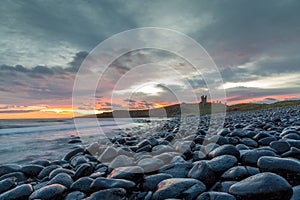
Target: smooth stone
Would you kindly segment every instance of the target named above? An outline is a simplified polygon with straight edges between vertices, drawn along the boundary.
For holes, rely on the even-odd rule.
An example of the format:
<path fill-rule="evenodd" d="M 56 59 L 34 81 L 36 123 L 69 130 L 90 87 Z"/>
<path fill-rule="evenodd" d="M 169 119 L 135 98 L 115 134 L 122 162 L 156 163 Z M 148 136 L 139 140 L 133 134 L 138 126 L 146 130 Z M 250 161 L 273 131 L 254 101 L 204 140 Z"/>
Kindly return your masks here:
<path fill-rule="evenodd" d="M 192 168 L 189 172 L 187 176 L 190 178 L 193 178 L 202 181 L 205 185 L 209 186 L 216 182 L 216 177 L 215 173 L 210 167 L 207 163 L 206 161 L 200 161 L 192 167 Z"/>
<path fill-rule="evenodd" d="M 156 174 L 145 177 L 144 181 L 142 185 L 143 190 L 147 191 L 151 190 L 149 191 L 155 191 L 157 187 L 158 183 L 159 183 L 164 180 L 167 179 L 174 178 L 171 175 L 167 174 L 159 173 L 161 174 Z"/>
<path fill-rule="evenodd" d="M 209 157 L 212 158 L 224 155 L 230 155 L 234 156 L 238 158 L 240 157 L 240 153 L 235 146 L 234 146 L 230 144 L 225 144 L 227 145 L 223 145 L 215 149 L 209 153 Z"/>
<path fill-rule="evenodd" d="M 239 140 L 241 141 L 240 142 L 248 146 L 249 147 L 254 147 L 254 148 L 258 147 L 258 143 L 254 140 L 250 138 L 243 138 Z"/>
<path fill-rule="evenodd" d="M 15 187 L 17 184 L 17 179 L 14 177 L 10 178 L 8 178 L 1 181 L 0 182 L 0 194 Z"/>
<path fill-rule="evenodd" d="M 210 191 L 212 192 L 205 192 L 198 196 L 196 200 L 235 200 L 237 199 L 233 196 L 227 193 L 223 192 L 214 192 Z"/>
<path fill-rule="evenodd" d="M 194 151 L 193 154 L 193 160 L 194 162 L 205 159 L 206 157 L 206 155 L 201 151 Z"/>
<path fill-rule="evenodd" d="M 268 137 L 272 136 L 271 135 L 267 133 L 263 132 L 257 134 L 252 138 L 257 141 L 258 141 L 263 138 Z"/>
<path fill-rule="evenodd" d="M 223 181 L 239 181 L 244 179 L 250 176 L 250 174 L 249 174 L 247 169 L 245 168 L 247 167 L 241 166 L 236 166 L 234 167 L 233 167 L 229 169 L 222 174 L 221 179 Z"/>
<path fill-rule="evenodd" d="M 56 184 L 60 184 L 68 188 L 70 188 L 70 187 L 73 183 L 73 178 L 72 180 L 71 176 L 65 173 L 60 173 L 58 174 L 50 180 L 47 184 L 48 185 Z"/>
<path fill-rule="evenodd" d="M 82 177 L 91 175 L 94 171 L 93 167 L 89 164 L 88 164 L 84 163 L 86 164 L 81 164 L 77 169 L 74 176 L 74 179 L 78 179 Z"/>
<path fill-rule="evenodd" d="M 30 177 L 37 177 L 41 171 L 44 167 L 40 165 L 26 165 L 22 167 L 21 170 L 24 174 Z"/>
<path fill-rule="evenodd" d="M 281 138 L 284 138 L 297 140 L 299 140 L 300 138 L 299 134 L 295 133 L 290 133 L 285 135 Z"/>
<path fill-rule="evenodd" d="M 95 180 L 89 177 L 83 177 L 79 179 L 73 183 L 70 187 L 72 190 L 75 190 L 87 193 L 88 192 L 89 192 L 91 184 L 91 183 Z"/>
<path fill-rule="evenodd" d="M 122 179 L 118 179 L 104 178 L 100 177 L 96 179 L 95 179 L 92 183 L 90 187 L 91 190 L 94 191 L 105 189 L 116 188 L 132 189 L 137 185 L 132 181 Z"/>
<path fill-rule="evenodd" d="M 276 156 L 276 155 L 273 151 L 267 150 L 263 150 L 253 149 L 255 150 L 250 150 L 245 153 L 242 155 L 241 156 L 241 162 L 246 165 L 249 165 L 256 166 L 258 159 L 263 156 Z"/>
<path fill-rule="evenodd" d="M 145 158 L 139 161 L 137 165 L 143 168 L 145 172 L 151 172 L 156 171 L 165 164 L 164 163 L 162 160 L 161 160 L 157 158 L 152 157 L 154 158 Z"/>
<path fill-rule="evenodd" d="M 167 152 L 165 153 L 163 153 L 155 156 L 152 158 L 156 158 L 162 160 L 164 164 L 169 164 L 176 155 L 181 155 L 179 154 L 178 154 L 174 152 L 175 153 Z"/>
<path fill-rule="evenodd" d="M 74 156 L 78 154 L 83 153 L 85 150 L 82 148 L 77 148 L 73 150 L 68 153 L 64 156 L 63 160 L 68 161 Z"/>
<path fill-rule="evenodd" d="M 85 156 L 81 155 L 77 155 L 73 157 L 72 157 L 70 161 L 71 166 L 75 167 L 81 164 L 86 163 L 89 161 Z"/>
<path fill-rule="evenodd" d="M 300 198 L 300 185 L 293 187 L 293 195 L 290 200 L 299 200 Z"/>
<path fill-rule="evenodd" d="M 162 167 L 158 170 L 158 173 L 163 173 L 170 174 L 172 177 L 177 178 L 182 178 L 186 177 L 189 171 L 192 167 L 193 165 L 190 163 L 171 163 L 173 164 L 169 164 Z"/>
<path fill-rule="evenodd" d="M 42 179 L 46 177 L 55 169 L 60 168 L 60 166 L 58 165 L 52 165 L 48 166 L 42 169 L 38 175 L 37 177 L 38 179 Z"/>
<path fill-rule="evenodd" d="M 83 142 L 79 139 L 73 139 L 68 142 L 70 144 L 80 143 Z"/>
<path fill-rule="evenodd" d="M 89 197 L 85 199 L 87 200 L 123 200 L 126 194 L 126 190 L 122 188 L 111 188 L 113 189 L 108 189 L 100 191 L 94 193 Z"/>
<path fill-rule="evenodd" d="M 233 184 L 237 183 L 237 181 L 225 181 L 223 182 L 218 182 L 210 189 L 213 191 L 221 192 L 225 192 L 228 193 L 229 189 Z"/>
<path fill-rule="evenodd" d="M 181 198 L 182 197 L 184 199 L 196 199 L 198 195 L 199 195 L 205 191 L 206 190 L 206 186 L 202 183 L 198 183 L 200 184 L 196 184 L 192 186 L 188 189 L 182 192 Z"/>
<path fill-rule="evenodd" d="M 209 143 L 211 144 L 207 144 L 204 148 L 204 149 L 206 153 L 207 154 L 208 154 L 212 151 L 220 146 L 220 145 L 213 143 Z"/>
<path fill-rule="evenodd" d="M 46 167 L 50 165 L 52 163 L 48 160 L 35 160 L 37 161 L 33 161 L 32 164 L 35 165 L 40 165 L 44 167 Z"/>
<path fill-rule="evenodd" d="M 289 150 L 291 146 L 288 142 L 282 141 L 274 141 L 270 143 L 270 147 L 274 149 L 277 152 L 281 154 L 288 151 Z"/>
<path fill-rule="evenodd" d="M 119 155 L 116 157 L 110 162 L 109 167 L 110 168 L 112 168 L 125 167 L 134 165 L 134 159 L 129 157 L 125 155 Z"/>
<path fill-rule="evenodd" d="M 191 147 L 192 141 L 184 141 L 182 142 L 178 141 L 173 145 L 175 148 L 176 152 L 183 153 L 187 152 L 185 151 L 190 151 L 191 149 Z"/>
<path fill-rule="evenodd" d="M 58 184 L 51 184 L 53 185 L 48 185 L 39 189 L 35 191 L 29 196 L 29 200 L 41 199 L 44 200 L 51 200 L 55 199 L 58 200 L 63 199 L 64 195 L 65 196 L 67 189 L 65 186 Z"/>
<path fill-rule="evenodd" d="M 232 137 L 236 136 L 239 137 L 245 137 L 246 135 L 246 131 L 245 131 L 241 129 L 234 129 L 229 135 Z"/>
<path fill-rule="evenodd" d="M 259 140 L 258 143 L 261 145 L 269 145 L 271 142 L 276 141 L 277 141 L 276 137 L 272 136 L 270 137 L 266 137 Z"/>
<path fill-rule="evenodd" d="M 118 151 L 113 147 L 110 146 L 106 148 L 103 153 L 99 156 L 98 160 L 102 162 L 109 162 L 113 160 L 117 155 L 118 157 Z"/>
<path fill-rule="evenodd" d="M 58 169 L 54 169 L 54 170 L 50 172 L 49 177 L 49 179 L 51 179 L 56 176 L 56 175 L 60 173 L 64 173 L 68 174 L 72 177 L 73 177 L 75 173 L 74 172 L 74 171 L 62 168 L 56 168 Z"/>
<path fill-rule="evenodd" d="M 74 191 L 74 192 L 69 193 L 65 198 L 64 200 L 81 200 L 87 196 L 82 192 L 78 191 Z"/>
<path fill-rule="evenodd" d="M 228 192 L 233 195 L 238 199 L 243 200 L 263 200 L 267 199 L 278 200 L 290 200 L 293 192 L 291 186 L 285 179 L 278 175 L 268 172 L 264 172 L 266 173 L 261 173 L 247 178 L 231 186 Z"/>
<path fill-rule="evenodd" d="M 21 182 L 27 180 L 27 178 L 24 174 L 23 172 L 14 172 L 10 173 L 3 175 L 0 177 L 0 181 L 1 181 L 7 178 L 13 178 L 13 177 L 17 178 L 17 182 Z"/>
<path fill-rule="evenodd" d="M 157 155 L 158 154 L 159 154 L 167 152 L 173 151 L 173 148 L 171 146 L 167 145 L 158 145 L 152 148 L 152 153 Z"/>
<path fill-rule="evenodd" d="M 149 140 L 146 139 L 140 142 L 136 145 L 138 148 L 139 149 L 144 147 L 148 145 L 152 146 L 151 145 L 151 144 Z"/>
<path fill-rule="evenodd" d="M 250 150 L 250 148 L 244 144 L 240 144 L 236 145 L 236 147 L 239 151 L 242 150 Z"/>
<path fill-rule="evenodd" d="M 203 183 L 198 180 L 189 178 L 169 178 L 171 179 L 167 179 L 160 182 L 157 187 L 158 189 L 153 195 L 153 200 L 161 200 L 171 198 L 185 198 L 184 196 L 184 192 L 191 188 L 191 187 L 195 185 L 199 185 L 198 190 L 197 192 L 200 193 L 204 191 L 205 191 L 206 187 Z"/>
<path fill-rule="evenodd" d="M 19 172 L 21 170 L 21 166 L 20 165 L 12 164 L 6 164 L 4 165 L 0 165 L 0 176 L 11 173 L 15 172 Z"/>
<path fill-rule="evenodd" d="M 223 155 L 212 159 L 212 160 L 207 161 L 207 163 L 214 172 L 218 174 L 221 174 L 232 167 L 236 165 L 237 165 L 238 161 L 236 157 L 229 155 Z"/>
<path fill-rule="evenodd" d="M 129 167 L 122 167 L 116 168 L 110 173 L 109 178 L 118 179 L 123 179 L 130 180 L 135 182 L 139 182 L 143 179 L 144 173 L 144 169 L 138 166 L 131 166 Z"/>
<path fill-rule="evenodd" d="M 143 152 L 151 152 L 152 148 L 153 147 L 149 144 L 150 145 L 147 145 L 137 149 L 136 152 L 136 153 Z"/>
<path fill-rule="evenodd" d="M 0 200 L 27 200 L 28 198 L 31 194 L 33 192 L 33 188 L 31 184 L 24 184 L 19 186 L 18 186 L 13 189 L 9 190 L 5 192 L 0 195 Z"/>
<path fill-rule="evenodd" d="M 300 149 L 293 147 L 292 146 L 290 150 L 286 152 L 281 155 L 283 157 L 292 157 L 297 159 L 300 160 Z"/>
<path fill-rule="evenodd" d="M 272 172 L 277 174 L 285 178 L 291 185 L 295 186 L 300 184 L 300 162 L 297 160 L 292 159 L 288 158 L 280 158 L 276 157 L 264 156 L 259 159 L 257 164 L 259 168 L 262 172 Z"/>

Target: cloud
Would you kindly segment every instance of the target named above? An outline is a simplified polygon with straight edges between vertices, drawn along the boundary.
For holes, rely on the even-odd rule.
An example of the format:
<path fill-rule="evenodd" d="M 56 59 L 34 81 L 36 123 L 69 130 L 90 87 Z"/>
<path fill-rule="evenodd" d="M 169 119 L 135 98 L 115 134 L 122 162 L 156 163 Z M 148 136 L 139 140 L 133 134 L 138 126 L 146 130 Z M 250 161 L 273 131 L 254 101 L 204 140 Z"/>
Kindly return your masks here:
<path fill-rule="evenodd" d="M 36 110 L 0 110 L 0 113 L 4 113 L 2 114 L 9 113 L 23 113 L 36 112 Z"/>

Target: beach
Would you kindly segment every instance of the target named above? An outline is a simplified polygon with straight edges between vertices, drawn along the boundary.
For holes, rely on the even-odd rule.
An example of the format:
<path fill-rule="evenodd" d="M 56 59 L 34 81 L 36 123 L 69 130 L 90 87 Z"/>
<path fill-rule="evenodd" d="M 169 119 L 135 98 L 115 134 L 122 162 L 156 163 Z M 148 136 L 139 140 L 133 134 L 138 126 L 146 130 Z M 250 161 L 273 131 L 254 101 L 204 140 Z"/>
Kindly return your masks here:
<path fill-rule="evenodd" d="M 194 116 L 188 116 L 188 120 L 183 120 L 182 116 L 165 119 L 120 119 L 116 122 L 112 119 L 101 119 L 98 127 L 93 119 L 86 119 L 81 125 L 75 124 L 73 119 L 0 120 L 0 200 L 13 199 L 64 199 L 69 200 L 84 199 L 88 200 L 107 199 L 151 199 L 155 200 L 166 199 L 226 199 L 231 200 L 238 199 L 249 199 L 295 200 L 300 198 L 300 106 L 286 106 L 252 111 L 228 112 L 222 128 L 216 128 L 215 121 L 210 121 L 212 115 Z M 107 137 L 97 135 L 99 125 Z"/>

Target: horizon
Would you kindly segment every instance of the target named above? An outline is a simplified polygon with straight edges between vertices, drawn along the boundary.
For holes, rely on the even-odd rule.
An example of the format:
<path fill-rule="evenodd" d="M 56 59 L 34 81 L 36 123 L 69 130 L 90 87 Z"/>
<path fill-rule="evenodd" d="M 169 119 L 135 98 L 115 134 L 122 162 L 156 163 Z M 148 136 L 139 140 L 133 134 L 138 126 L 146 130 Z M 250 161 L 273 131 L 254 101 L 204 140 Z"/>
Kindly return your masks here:
<path fill-rule="evenodd" d="M 121 1 L 112 2 L 108 1 L 96 2 L 81 1 L 73 5 L 56 1 L 35 2 L 5 1 L 0 9 L 1 28 L 0 79 L 0 119 L 71 118 L 75 116 L 93 114 L 122 109 L 152 109 L 183 102 L 200 102 L 200 95 L 210 95 L 204 75 L 210 75 L 210 71 L 205 71 L 206 66 L 202 66 L 201 76 L 195 72 L 191 63 L 178 55 L 163 50 L 151 49 L 138 49 L 119 56 L 112 62 L 97 86 L 94 96 L 87 95 L 85 89 L 88 85 L 82 86 L 81 106 L 72 107 L 74 82 L 81 65 L 89 59 L 91 53 L 98 44 L 118 33 L 141 27 L 159 27 L 174 30 L 185 34 L 199 43 L 215 63 L 223 80 L 215 85 L 215 90 L 226 90 L 226 98 L 213 99 L 209 101 L 221 101 L 229 105 L 244 103 L 270 103 L 279 101 L 300 99 L 300 53 L 300 16 L 298 12 L 300 2 L 295 0 L 284 2 L 277 0 L 258 3 L 247 1 L 214 2 L 194 1 L 184 2 L 180 1 L 148 2 L 144 5 L 138 1 L 125 2 Z M 101 68 L 102 60 L 92 60 L 93 66 Z M 182 77 L 175 76 L 170 68 L 176 69 Z M 86 71 L 84 75 L 88 78 L 93 72 Z M 165 42 L 174 43 L 167 38 Z M 179 101 L 178 96 L 184 98 Z M 126 74 L 127 79 L 123 79 Z"/>

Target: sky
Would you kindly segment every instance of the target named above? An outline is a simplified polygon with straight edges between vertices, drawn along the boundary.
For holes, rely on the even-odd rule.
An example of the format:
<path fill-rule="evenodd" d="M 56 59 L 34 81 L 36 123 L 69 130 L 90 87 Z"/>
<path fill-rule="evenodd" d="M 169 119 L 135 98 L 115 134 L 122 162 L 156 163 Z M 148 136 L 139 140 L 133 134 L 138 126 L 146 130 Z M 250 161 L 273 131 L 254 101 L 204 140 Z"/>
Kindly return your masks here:
<path fill-rule="evenodd" d="M 162 50 L 144 49 L 129 52 L 117 58 L 109 67 L 97 88 L 94 96 L 82 96 L 82 105 L 72 108 L 72 98 L 74 81 L 81 64 L 98 44 L 116 34 L 132 29 L 146 27 L 158 27 L 170 29 L 183 33 L 200 44 L 212 58 L 222 76 L 222 83 L 217 88 L 225 89 L 227 99 L 219 99 L 228 104 L 234 104 L 246 102 L 267 103 L 280 100 L 300 98 L 300 13 L 300 2 L 296 0 L 276 0 L 254 1 L 239 0 L 211 1 L 169 1 L 117 1 L 76 0 L 71 2 L 61 0 L 37 1 L 5 0 L 1 2 L 0 15 L 0 118 L 37 118 L 70 117 L 74 113 L 85 114 L 98 113 L 115 109 L 144 109 L 158 107 L 178 102 L 178 95 L 184 97 L 181 102 L 190 102 L 194 93 L 199 100 L 200 95 L 209 93 L 203 77 L 192 71 L 192 64 L 177 55 Z M 179 81 L 178 75 L 169 72 L 176 68 L 186 82 Z M 137 67 L 148 63 L 156 63 L 141 67 Z M 192 90 L 186 88 L 188 83 Z"/>

